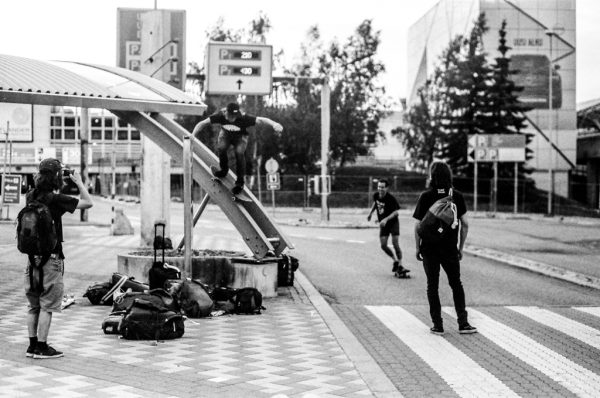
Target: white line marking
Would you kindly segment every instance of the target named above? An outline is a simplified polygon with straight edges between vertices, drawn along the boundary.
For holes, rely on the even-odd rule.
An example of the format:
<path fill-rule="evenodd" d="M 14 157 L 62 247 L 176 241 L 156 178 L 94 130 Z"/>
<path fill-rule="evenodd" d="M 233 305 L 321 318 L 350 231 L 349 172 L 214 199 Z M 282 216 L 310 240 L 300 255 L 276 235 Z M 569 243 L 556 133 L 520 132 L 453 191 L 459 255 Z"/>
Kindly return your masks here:
<path fill-rule="evenodd" d="M 365 241 L 355 240 L 346 240 L 345 242 L 350 243 L 354 243 L 363 244 L 367 243 Z"/>
<path fill-rule="evenodd" d="M 600 317 L 600 307 L 571 307 L 579 311 L 587 313 L 593 315 L 597 317 Z"/>
<path fill-rule="evenodd" d="M 534 307 L 509 306 L 508 308 L 525 316 L 537 322 L 554 329 L 594 347 L 600 350 L 600 332 L 594 328 L 552 312 L 548 310 Z"/>
<path fill-rule="evenodd" d="M 513 355 L 536 369 L 580 397 L 600 397 L 600 376 L 566 358 L 523 334 L 501 323 L 474 309 L 469 309 L 469 319 L 477 327 L 479 332 L 496 344 Z M 445 306 L 442 310 L 451 316 L 456 317 L 454 310 Z"/>
<path fill-rule="evenodd" d="M 367 306 L 366 308 L 370 311 L 402 341 L 406 344 L 434 370 L 460 397 L 480 397 L 484 396 L 503 397 L 517 397 L 519 396 L 498 379 L 442 337 L 430 333 L 427 326 L 409 312 L 400 307 L 388 306 Z"/>
<path fill-rule="evenodd" d="M 328 237 L 315 237 L 320 240 L 332 241 L 335 239 Z"/>

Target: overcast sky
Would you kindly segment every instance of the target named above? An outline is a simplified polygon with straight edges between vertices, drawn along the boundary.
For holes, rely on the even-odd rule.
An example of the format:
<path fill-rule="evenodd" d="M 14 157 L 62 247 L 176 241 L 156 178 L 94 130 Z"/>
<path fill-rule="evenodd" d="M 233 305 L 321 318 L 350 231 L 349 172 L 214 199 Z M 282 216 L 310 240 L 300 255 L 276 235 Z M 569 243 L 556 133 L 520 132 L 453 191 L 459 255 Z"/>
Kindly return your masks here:
<path fill-rule="evenodd" d="M 221 16 L 225 19 L 225 26 L 232 29 L 245 28 L 262 10 L 270 19 L 273 27 L 268 41 L 276 51 L 283 49 L 290 63 L 296 55 L 310 25 L 318 25 L 327 44 L 334 36 L 343 42 L 365 18 L 373 19 L 374 28 L 381 31 L 380 59 L 386 65 L 387 73 L 383 80 L 388 93 L 395 98 L 406 97 L 406 37 L 408 27 L 433 6 L 438 0 L 304 0 L 296 2 L 281 0 L 240 1 L 156 0 L 157 7 L 167 9 L 185 9 L 187 17 L 187 62 L 195 61 L 202 65 L 205 42 L 205 31 L 216 24 L 217 19 Z M 0 53 L 39 59 L 55 59 L 114 65 L 116 61 L 116 8 L 154 8 L 155 0 L 5 0 L 0 3 Z M 600 78 L 597 73 L 600 51 L 597 41 L 600 36 L 600 0 L 577 0 L 577 102 L 600 97 Z"/>

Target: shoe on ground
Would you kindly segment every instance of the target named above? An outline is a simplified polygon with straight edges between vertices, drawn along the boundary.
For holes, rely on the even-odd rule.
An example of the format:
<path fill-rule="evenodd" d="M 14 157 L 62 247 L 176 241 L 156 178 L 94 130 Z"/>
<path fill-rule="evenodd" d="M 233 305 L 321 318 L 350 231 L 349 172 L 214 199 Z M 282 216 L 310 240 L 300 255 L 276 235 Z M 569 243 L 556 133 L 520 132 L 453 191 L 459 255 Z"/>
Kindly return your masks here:
<path fill-rule="evenodd" d="M 459 327 L 459 333 L 462 334 L 469 334 L 478 333 L 477 328 L 474 327 L 468 324 L 466 324 Z"/>
<path fill-rule="evenodd" d="M 444 335 L 444 331 L 443 327 L 439 326 L 435 326 L 429 329 L 432 334 L 440 335 Z"/>
<path fill-rule="evenodd" d="M 58 358 L 63 357 L 63 353 L 59 351 L 55 350 L 55 349 L 48 345 L 44 350 L 37 348 L 34 350 L 33 357 L 35 359 L 41 359 Z"/>
<path fill-rule="evenodd" d="M 235 196 L 236 195 L 240 194 L 243 190 L 243 185 L 237 185 L 237 184 L 232 188 L 232 192 Z"/>
<path fill-rule="evenodd" d="M 399 261 L 394 261 L 393 263 L 393 267 L 392 272 L 394 273 L 398 271 L 399 265 Z"/>
<path fill-rule="evenodd" d="M 35 349 L 35 346 L 28 346 L 25 356 L 29 358 L 33 358 Z"/>

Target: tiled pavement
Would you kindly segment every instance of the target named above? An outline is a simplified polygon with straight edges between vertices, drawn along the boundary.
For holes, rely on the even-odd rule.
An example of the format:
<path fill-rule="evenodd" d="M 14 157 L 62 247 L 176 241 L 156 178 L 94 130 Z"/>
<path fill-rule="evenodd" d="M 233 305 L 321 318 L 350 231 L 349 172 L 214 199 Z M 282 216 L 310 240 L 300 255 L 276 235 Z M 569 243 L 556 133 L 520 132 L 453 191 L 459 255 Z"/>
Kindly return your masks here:
<path fill-rule="evenodd" d="M 65 291 L 75 294 L 79 301 L 54 319 L 49 342 L 65 352 L 66 358 L 42 361 L 25 358 L 26 339 L 25 308 L 22 290 L 21 259 L 8 244 L 0 248 L 0 397 L 38 396 L 197 397 L 355 397 L 372 396 L 495 397 L 502 396 L 545 397 L 600 397 L 600 311 L 599 307 L 470 307 L 470 320 L 479 328 L 480 334 L 464 336 L 456 332 L 452 308 L 443 308 L 447 334 L 443 337 L 428 334 L 429 316 L 426 306 L 363 306 L 333 305 L 336 312 L 342 314 L 347 326 L 342 325 L 331 308 L 313 291 L 313 287 L 300 274 L 295 288 L 280 289 L 279 297 L 265 300 L 266 310 L 261 316 L 229 316 L 186 321 L 186 333 L 182 339 L 156 343 L 127 341 L 103 333 L 99 325 L 110 309 L 91 305 L 80 295 L 93 280 L 88 273 L 77 273 L 73 265 L 89 262 L 87 270 L 93 269 L 106 252 L 137 246 L 136 237 L 104 237 L 89 231 L 79 237 L 79 246 L 70 248 Z M 382 358 L 394 365 L 382 372 L 365 349 L 377 358 Z M 357 345 L 352 334 L 369 337 Z M 381 384 L 393 385 L 392 391 Z M 220 242 L 209 242 L 212 248 Z"/>

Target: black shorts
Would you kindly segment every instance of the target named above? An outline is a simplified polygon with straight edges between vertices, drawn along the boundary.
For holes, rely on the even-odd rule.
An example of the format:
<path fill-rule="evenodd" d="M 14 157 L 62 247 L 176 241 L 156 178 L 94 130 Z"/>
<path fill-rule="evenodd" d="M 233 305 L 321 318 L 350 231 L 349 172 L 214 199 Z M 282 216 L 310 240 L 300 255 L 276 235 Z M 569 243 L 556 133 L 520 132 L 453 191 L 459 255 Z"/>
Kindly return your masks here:
<path fill-rule="evenodd" d="M 399 235 L 399 223 L 398 218 L 394 218 L 393 220 L 388 221 L 384 227 L 380 227 L 380 231 L 379 236 L 382 237 L 386 237 L 390 235 Z"/>

